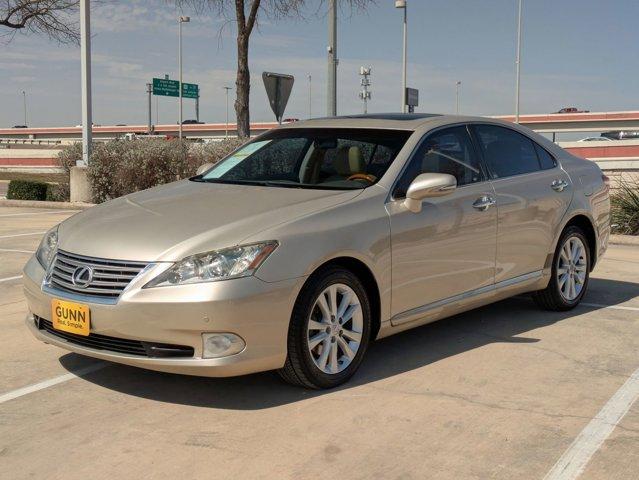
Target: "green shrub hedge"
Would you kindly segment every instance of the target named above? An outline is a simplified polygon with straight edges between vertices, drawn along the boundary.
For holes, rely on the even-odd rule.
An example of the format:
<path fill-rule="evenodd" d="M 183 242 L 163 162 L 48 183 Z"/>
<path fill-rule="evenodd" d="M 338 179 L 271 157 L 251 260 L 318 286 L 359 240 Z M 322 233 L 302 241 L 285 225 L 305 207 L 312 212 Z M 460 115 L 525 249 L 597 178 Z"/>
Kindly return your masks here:
<path fill-rule="evenodd" d="M 243 144 L 245 140 L 234 138 L 206 144 L 196 144 L 184 141 L 157 139 L 117 140 L 98 143 L 94 143 L 88 173 L 88 178 L 92 192 L 93 202 L 100 203 L 138 191 L 192 176 L 196 173 L 197 168 L 204 163 L 215 163 Z M 58 157 L 59 164 L 66 172 L 82 158 L 81 144 L 74 144 L 62 150 Z M 61 185 L 57 188 L 61 196 L 68 198 L 68 185 Z"/>
<path fill-rule="evenodd" d="M 37 200 L 42 201 L 50 199 L 52 195 L 52 186 L 46 183 L 26 180 L 11 180 L 8 186 L 7 199 L 26 200 Z"/>
<path fill-rule="evenodd" d="M 639 181 L 635 179 L 625 180 L 620 181 L 617 189 L 612 193 L 611 198 L 612 232 L 617 234 L 634 235 L 639 235 Z"/>

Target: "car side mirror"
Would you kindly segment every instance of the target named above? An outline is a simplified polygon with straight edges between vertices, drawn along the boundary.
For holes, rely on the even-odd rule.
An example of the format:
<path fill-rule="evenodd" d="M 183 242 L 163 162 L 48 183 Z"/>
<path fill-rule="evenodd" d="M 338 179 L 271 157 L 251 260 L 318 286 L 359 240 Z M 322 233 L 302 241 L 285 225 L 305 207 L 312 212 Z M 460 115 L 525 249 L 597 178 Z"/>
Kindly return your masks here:
<path fill-rule="evenodd" d="M 419 213 L 422 207 L 422 200 L 426 198 L 438 197 L 447 195 L 455 191 L 457 184 L 456 178 L 450 174 L 436 173 L 425 173 L 419 175 L 413 180 L 408 188 L 404 202 L 407 208 L 412 212 Z"/>
<path fill-rule="evenodd" d="M 211 162 L 203 164 L 200 166 L 199 166 L 196 172 L 196 175 L 199 175 L 205 172 L 215 165 L 213 164 L 215 163 L 209 163 Z"/>

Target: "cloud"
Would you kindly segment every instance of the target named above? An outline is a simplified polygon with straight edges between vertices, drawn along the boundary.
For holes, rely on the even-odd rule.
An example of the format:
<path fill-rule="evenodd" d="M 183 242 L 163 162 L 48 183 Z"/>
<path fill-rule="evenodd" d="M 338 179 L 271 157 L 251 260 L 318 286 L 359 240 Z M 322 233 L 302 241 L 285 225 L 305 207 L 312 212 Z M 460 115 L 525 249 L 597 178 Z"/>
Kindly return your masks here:
<path fill-rule="evenodd" d="M 166 2 L 152 2 L 141 0 L 133 0 L 126 2 L 109 3 L 98 5 L 92 15 L 92 31 L 96 33 L 107 34 L 127 32 L 134 32 L 165 31 L 169 28 L 177 29 L 177 19 L 182 14 L 177 8 L 170 5 Z M 191 17 L 191 22 L 183 26 L 183 33 L 184 37 L 195 36 L 213 37 L 223 22 L 205 11 Z"/>
<path fill-rule="evenodd" d="M 29 83 L 34 82 L 38 80 L 38 78 L 34 76 L 13 76 L 12 78 L 11 76 L 11 80 L 17 83 Z"/>

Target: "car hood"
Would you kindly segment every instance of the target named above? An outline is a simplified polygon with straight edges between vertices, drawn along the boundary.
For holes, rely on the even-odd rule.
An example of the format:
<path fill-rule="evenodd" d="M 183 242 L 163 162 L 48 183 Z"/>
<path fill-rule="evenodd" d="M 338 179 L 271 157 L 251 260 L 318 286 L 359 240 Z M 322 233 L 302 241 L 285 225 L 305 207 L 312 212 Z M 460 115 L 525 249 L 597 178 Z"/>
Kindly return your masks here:
<path fill-rule="evenodd" d="M 340 191 L 206 183 L 184 180 L 136 193 L 110 201 L 79 213 L 61 224 L 59 232 L 59 248 L 76 254 L 110 259 L 148 261 L 177 261 L 189 255 L 240 244 L 245 239 L 273 226 L 316 212 L 355 198 L 362 190 Z"/>

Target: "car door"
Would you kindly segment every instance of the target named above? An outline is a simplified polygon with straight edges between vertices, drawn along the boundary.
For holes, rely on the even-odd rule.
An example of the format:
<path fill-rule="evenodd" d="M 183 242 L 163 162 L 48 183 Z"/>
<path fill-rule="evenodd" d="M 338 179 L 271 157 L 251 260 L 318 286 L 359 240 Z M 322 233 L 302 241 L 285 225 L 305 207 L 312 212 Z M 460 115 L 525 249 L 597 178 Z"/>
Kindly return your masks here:
<path fill-rule="evenodd" d="M 390 217 L 392 261 L 392 296 L 391 305 L 392 315 L 410 316 L 411 311 L 468 292 L 492 286 L 494 280 L 497 213 L 493 205 L 494 192 L 482 166 L 466 126 L 462 125 L 438 130 L 425 136 L 393 189 L 392 198 L 386 207 Z M 458 185 L 453 192 L 445 196 L 423 200 L 421 212 L 415 213 L 407 209 L 404 202 L 406 192 L 413 179 L 423 173 L 447 173 L 456 177 Z"/>
<path fill-rule="evenodd" d="M 496 264 L 496 283 L 521 277 L 540 273 L 547 261 L 549 253 L 553 250 L 554 233 L 568 207 L 572 197 L 572 187 L 570 178 L 559 166 L 551 154 L 530 138 L 512 129 L 496 125 L 478 124 L 472 128 L 496 193 L 498 220 Z"/>

